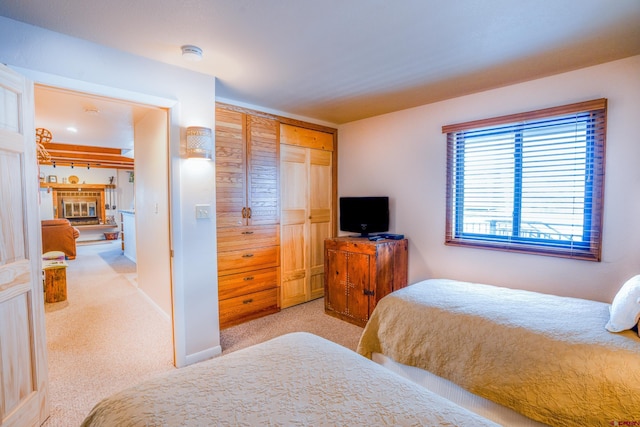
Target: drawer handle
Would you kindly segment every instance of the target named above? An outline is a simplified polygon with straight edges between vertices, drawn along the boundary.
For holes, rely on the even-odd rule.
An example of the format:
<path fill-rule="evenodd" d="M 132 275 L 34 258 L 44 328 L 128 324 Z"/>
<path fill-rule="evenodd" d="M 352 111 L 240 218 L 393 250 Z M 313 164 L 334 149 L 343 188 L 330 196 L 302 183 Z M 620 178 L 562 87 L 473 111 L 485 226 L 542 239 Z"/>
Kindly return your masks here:
<path fill-rule="evenodd" d="M 254 277 L 253 276 L 249 276 L 242 279 L 245 281 L 249 281 L 254 280 Z"/>
<path fill-rule="evenodd" d="M 250 299 L 244 300 L 243 299 L 243 304 L 249 304 L 253 302 L 253 300 L 251 297 Z"/>
<path fill-rule="evenodd" d="M 246 235 L 250 235 L 254 233 L 253 231 L 245 231 L 240 234 Z"/>
<path fill-rule="evenodd" d="M 253 254 L 245 254 L 241 256 L 244 258 L 250 258 L 254 256 Z"/>

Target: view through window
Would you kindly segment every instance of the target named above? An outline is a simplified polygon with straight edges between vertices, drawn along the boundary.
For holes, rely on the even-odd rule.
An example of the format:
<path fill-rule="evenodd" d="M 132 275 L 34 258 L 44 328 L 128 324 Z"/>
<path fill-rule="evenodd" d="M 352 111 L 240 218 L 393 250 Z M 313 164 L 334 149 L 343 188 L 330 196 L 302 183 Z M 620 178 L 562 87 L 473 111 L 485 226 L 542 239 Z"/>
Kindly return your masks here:
<path fill-rule="evenodd" d="M 590 102 L 463 124 L 442 127 L 447 134 L 448 152 L 447 215 L 447 244 L 482 247 L 599 260 L 600 255 L 606 100 L 599 100 Z"/>

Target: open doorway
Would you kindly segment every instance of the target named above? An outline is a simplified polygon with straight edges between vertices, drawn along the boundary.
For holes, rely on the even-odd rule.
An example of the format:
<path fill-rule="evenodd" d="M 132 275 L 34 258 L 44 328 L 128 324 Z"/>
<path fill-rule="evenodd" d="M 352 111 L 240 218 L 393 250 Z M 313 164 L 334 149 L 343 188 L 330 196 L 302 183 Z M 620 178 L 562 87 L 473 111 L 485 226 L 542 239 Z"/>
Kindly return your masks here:
<path fill-rule="evenodd" d="M 80 231 L 76 257 L 67 269 L 68 300 L 45 307 L 49 353 L 52 416 L 47 423 L 53 425 L 62 420 L 80 422 L 99 398 L 153 373 L 172 368 L 174 363 L 171 318 L 171 285 L 169 228 L 168 111 L 162 108 L 40 85 L 35 85 L 35 126 L 51 133 L 50 159 L 40 164 L 40 219 L 70 218 Z M 65 212 L 64 198 L 88 207 L 84 213 Z"/>

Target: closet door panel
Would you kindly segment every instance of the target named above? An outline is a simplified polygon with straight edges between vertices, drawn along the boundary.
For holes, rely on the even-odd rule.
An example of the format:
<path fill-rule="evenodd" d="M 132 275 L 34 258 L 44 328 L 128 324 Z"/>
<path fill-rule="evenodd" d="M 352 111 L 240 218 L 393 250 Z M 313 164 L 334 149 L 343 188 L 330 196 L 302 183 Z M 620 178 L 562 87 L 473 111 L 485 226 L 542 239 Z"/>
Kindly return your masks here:
<path fill-rule="evenodd" d="M 306 152 L 305 148 L 281 145 L 281 205 L 282 209 L 281 228 L 281 241 L 282 245 L 281 256 L 281 304 L 283 308 L 304 302 L 308 300 L 307 279 L 307 258 L 306 241 L 308 237 L 307 222 L 307 179 Z"/>
<path fill-rule="evenodd" d="M 309 149 L 309 205 L 310 209 L 309 224 L 309 242 L 310 300 L 324 296 L 324 240 L 332 236 L 332 152 L 313 149 Z"/>
<path fill-rule="evenodd" d="M 242 215 L 243 209 L 247 204 L 246 194 L 247 190 L 246 175 L 246 155 L 245 132 L 246 132 L 244 114 L 216 108 L 216 218 L 218 227 L 236 226 L 246 224 Z"/>
<path fill-rule="evenodd" d="M 321 298 L 324 294 L 324 276 L 325 272 L 324 259 L 324 240 L 333 237 L 331 223 L 329 220 L 328 222 L 311 223 L 310 230 L 309 248 L 310 270 L 310 299 Z"/>
<path fill-rule="evenodd" d="M 248 116 L 247 120 L 248 136 L 248 155 L 247 159 L 248 171 L 248 201 L 247 205 L 250 209 L 249 224 L 254 225 L 277 224 L 279 220 L 279 175 L 279 146 L 278 141 L 279 125 L 277 121 L 270 119 L 254 116 Z"/>

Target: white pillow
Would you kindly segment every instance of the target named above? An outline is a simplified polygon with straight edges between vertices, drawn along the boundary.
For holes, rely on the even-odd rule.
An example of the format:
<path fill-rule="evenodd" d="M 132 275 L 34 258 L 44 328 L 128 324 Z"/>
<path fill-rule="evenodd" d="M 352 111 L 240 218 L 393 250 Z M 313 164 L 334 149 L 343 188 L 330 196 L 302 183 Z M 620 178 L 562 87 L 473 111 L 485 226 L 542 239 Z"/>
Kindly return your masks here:
<path fill-rule="evenodd" d="M 640 275 L 636 275 L 627 281 L 620 289 L 616 295 L 610 307 L 610 320 L 605 326 L 608 331 L 613 332 L 619 332 L 631 329 L 637 324 L 640 318 Z"/>

